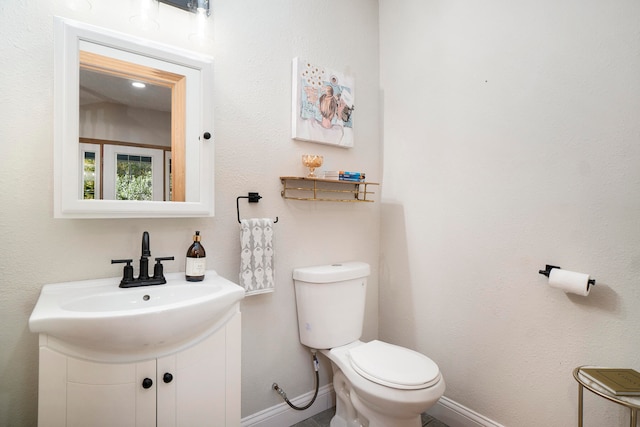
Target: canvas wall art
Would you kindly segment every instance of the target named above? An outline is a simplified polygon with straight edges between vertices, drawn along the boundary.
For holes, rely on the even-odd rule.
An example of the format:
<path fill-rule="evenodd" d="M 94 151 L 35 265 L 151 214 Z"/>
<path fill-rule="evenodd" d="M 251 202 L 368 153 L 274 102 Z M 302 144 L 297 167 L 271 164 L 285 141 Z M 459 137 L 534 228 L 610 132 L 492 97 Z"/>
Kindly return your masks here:
<path fill-rule="evenodd" d="M 292 87 L 292 137 L 296 139 L 349 148 L 354 146 L 354 135 L 353 131 L 354 117 L 354 80 L 342 73 L 312 63 L 299 58 L 293 58 Z"/>

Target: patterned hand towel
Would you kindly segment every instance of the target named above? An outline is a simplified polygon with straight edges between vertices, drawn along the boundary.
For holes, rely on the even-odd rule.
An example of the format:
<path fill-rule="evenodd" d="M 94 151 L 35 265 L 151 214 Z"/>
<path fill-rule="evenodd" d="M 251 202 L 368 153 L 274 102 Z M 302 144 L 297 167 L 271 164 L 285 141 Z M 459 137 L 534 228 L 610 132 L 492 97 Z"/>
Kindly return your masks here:
<path fill-rule="evenodd" d="M 271 219 L 267 218 L 254 218 L 252 219 L 242 219 L 240 236 L 241 244 L 241 266 L 239 278 L 241 286 L 245 288 L 247 296 L 274 291 L 275 281 L 273 239 L 273 223 Z"/>

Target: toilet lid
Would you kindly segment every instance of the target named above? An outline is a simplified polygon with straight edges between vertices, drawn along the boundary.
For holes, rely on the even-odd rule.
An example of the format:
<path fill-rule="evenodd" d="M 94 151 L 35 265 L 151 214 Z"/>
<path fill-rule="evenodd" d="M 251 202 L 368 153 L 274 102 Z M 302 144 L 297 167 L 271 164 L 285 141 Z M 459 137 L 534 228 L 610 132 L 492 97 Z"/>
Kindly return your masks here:
<path fill-rule="evenodd" d="M 401 389 L 423 389 L 431 386 L 440 380 L 440 373 L 437 364 L 424 355 L 409 349 L 375 340 L 349 350 L 349 356 L 352 366 L 357 373 L 371 381 L 389 387 Z"/>

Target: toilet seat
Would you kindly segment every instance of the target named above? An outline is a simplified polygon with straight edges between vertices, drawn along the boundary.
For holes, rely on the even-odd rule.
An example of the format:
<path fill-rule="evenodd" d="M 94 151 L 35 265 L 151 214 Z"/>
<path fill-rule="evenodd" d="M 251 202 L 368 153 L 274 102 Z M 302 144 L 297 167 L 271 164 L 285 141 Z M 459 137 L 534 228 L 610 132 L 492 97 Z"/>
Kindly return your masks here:
<path fill-rule="evenodd" d="M 428 388 L 440 381 L 441 376 L 437 364 L 424 355 L 406 348 L 376 340 L 348 349 L 349 359 L 354 370 L 363 377 L 378 384 L 402 390 L 411 390 Z"/>

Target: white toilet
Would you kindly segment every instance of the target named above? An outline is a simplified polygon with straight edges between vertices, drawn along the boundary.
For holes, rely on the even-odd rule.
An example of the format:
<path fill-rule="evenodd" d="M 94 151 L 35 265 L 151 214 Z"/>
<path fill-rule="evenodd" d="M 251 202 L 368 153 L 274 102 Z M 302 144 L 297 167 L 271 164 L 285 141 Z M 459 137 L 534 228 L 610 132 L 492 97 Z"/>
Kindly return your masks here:
<path fill-rule="evenodd" d="M 370 272 L 369 264 L 361 262 L 347 262 L 337 264 L 293 269 L 293 277 L 295 285 L 300 340 L 303 345 L 320 351 L 333 363 L 333 384 L 336 394 L 336 415 L 331 421 L 330 427 L 421 427 L 421 414 L 438 401 L 445 391 L 445 383 L 436 364 L 426 356 L 406 348 L 375 340 L 367 343 L 360 341 L 363 325 L 367 278 Z"/>

